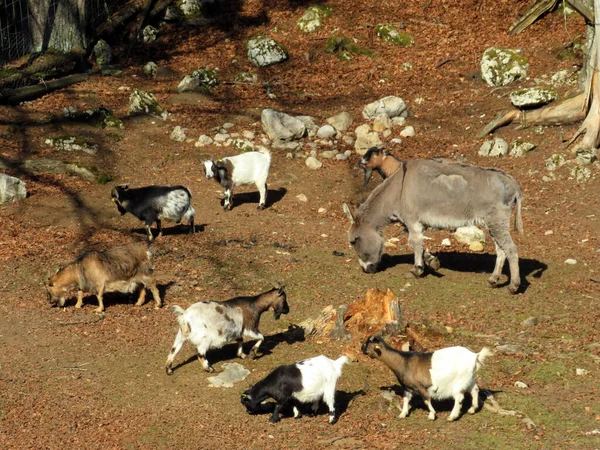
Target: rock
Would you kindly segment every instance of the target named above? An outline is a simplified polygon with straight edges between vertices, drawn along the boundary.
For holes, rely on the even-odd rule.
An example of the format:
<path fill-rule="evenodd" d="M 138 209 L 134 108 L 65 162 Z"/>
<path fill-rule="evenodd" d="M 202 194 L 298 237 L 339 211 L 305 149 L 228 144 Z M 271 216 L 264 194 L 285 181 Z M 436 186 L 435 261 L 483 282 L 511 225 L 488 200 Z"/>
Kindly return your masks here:
<path fill-rule="evenodd" d="M 310 155 L 305 161 L 306 166 L 311 169 L 314 170 L 321 168 L 323 164 L 314 157 Z"/>
<path fill-rule="evenodd" d="M 220 83 L 217 73 L 217 69 L 211 69 L 204 67 L 196 70 L 182 79 L 177 88 L 177 93 L 190 92 L 197 90 L 204 92 L 210 92 L 210 89 Z"/>
<path fill-rule="evenodd" d="M 272 141 L 289 141 L 302 138 L 306 133 L 306 127 L 302 121 L 287 114 L 270 109 L 263 109 L 261 116 L 261 122 L 263 130 Z"/>
<path fill-rule="evenodd" d="M 26 183 L 19 179 L 2 173 L 0 175 L 0 204 L 7 203 L 15 202 L 26 198 L 27 194 L 26 187 Z"/>
<path fill-rule="evenodd" d="M 584 376 L 589 374 L 590 372 L 589 370 L 581 368 L 576 368 L 576 375 L 579 376 Z"/>
<path fill-rule="evenodd" d="M 383 98 L 368 105 L 363 109 L 362 114 L 365 119 L 374 119 L 378 114 L 385 113 L 391 118 L 401 115 L 406 109 L 406 105 L 401 98 L 394 96 L 389 96 Z"/>
<path fill-rule="evenodd" d="M 381 132 L 387 130 L 388 130 L 392 127 L 392 123 L 390 118 L 389 117 L 386 113 L 383 113 L 376 116 L 373 123 L 373 130 L 377 132 Z"/>
<path fill-rule="evenodd" d="M 452 245 L 450 239 L 448 238 L 444 238 L 441 243 L 442 246 L 450 246 Z"/>
<path fill-rule="evenodd" d="M 355 142 L 354 147 L 357 153 L 362 156 L 366 153 L 368 149 L 374 146 L 381 146 L 382 143 L 377 132 L 370 132 L 370 128 L 368 124 L 364 124 L 358 127 L 357 127 L 355 131 L 357 138 Z"/>
<path fill-rule="evenodd" d="M 582 166 L 577 166 L 572 169 L 570 173 L 573 178 L 579 183 L 587 182 L 591 177 L 591 173 L 590 169 L 587 168 Z"/>
<path fill-rule="evenodd" d="M 325 6 L 319 5 L 314 5 L 307 8 L 303 15 L 298 19 L 297 24 L 299 30 L 303 32 L 309 33 L 314 31 L 322 26 L 323 18 L 329 17 L 331 14 L 333 8 Z"/>
<path fill-rule="evenodd" d="M 143 30 L 142 32 L 143 38 L 143 42 L 148 43 L 155 41 L 157 38 L 159 30 L 151 25 L 147 25 Z"/>
<path fill-rule="evenodd" d="M 392 132 L 390 129 L 387 129 L 383 131 L 383 134 L 382 132 L 384 138 L 389 138 L 391 136 Z"/>
<path fill-rule="evenodd" d="M 81 139 L 74 136 L 61 136 L 59 137 L 49 138 L 44 141 L 45 144 L 58 150 L 65 151 L 81 151 L 93 155 L 97 154 L 97 145 L 92 143 L 87 142 Z"/>
<path fill-rule="evenodd" d="M 95 127 L 108 128 L 124 128 L 123 122 L 119 118 L 115 116 L 112 110 L 104 107 L 95 107 L 82 111 L 78 111 L 72 107 L 63 108 L 63 115 L 70 120 L 84 122 Z M 80 138 L 79 141 L 83 141 Z"/>
<path fill-rule="evenodd" d="M 208 377 L 209 387 L 232 387 L 236 382 L 243 381 L 251 372 L 245 367 L 238 363 L 224 363 L 223 366 L 224 370 L 219 375 L 215 376 Z"/>
<path fill-rule="evenodd" d="M 308 200 L 306 196 L 307 195 L 301 194 L 299 194 L 295 197 L 301 202 L 307 202 Z"/>
<path fill-rule="evenodd" d="M 234 123 L 226 122 L 228 123 L 224 123 L 221 128 L 226 129 L 224 130 L 229 130 L 229 129 L 234 127 L 235 125 Z"/>
<path fill-rule="evenodd" d="M 329 151 L 324 151 L 321 153 L 321 157 L 325 159 L 331 159 L 336 156 L 338 152 L 334 150 L 327 150 Z"/>
<path fill-rule="evenodd" d="M 475 242 L 484 243 L 486 240 L 484 231 L 472 225 L 473 226 L 460 227 L 453 233 L 454 237 L 457 242 L 469 245 Z"/>
<path fill-rule="evenodd" d="M 514 384 L 514 386 L 520 389 L 524 389 L 528 388 L 528 386 L 527 384 L 520 381 L 516 381 Z"/>
<path fill-rule="evenodd" d="M 339 153 L 335 155 L 336 160 L 347 160 L 348 158 L 349 157 L 345 154 L 343 153 Z"/>
<path fill-rule="evenodd" d="M 353 137 L 346 135 L 347 136 L 343 136 L 342 141 L 345 144 L 349 146 L 353 146 L 355 141 Z"/>
<path fill-rule="evenodd" d="M 246 130 L 242 132 L 242 136 L 246 139 L 250 140 L 254 140 L 255 138 L 255 133 L 251 131 Z"/>
<path fill-rule="evenodd" d="M 298 142 L 297 142 L 276 141 L 272 143 L 272 148 L 276 150 L 288 151 L 297 152 L 301 150 L 302 150 L 302 144 Z"/>
<path fill-rule="evenodd" d="M 173 130 L 170 136 L 171 139 L 178 142 L 183 142 L 185 141 L 187 137 L 185 133 L 183 128 L 179 126 L 176 126 Z"/>
<path fill-rule="evenodd" d="M 569 83 L 570 79 L 570 78 L 573 74 L 573 70 L 562 70 L 553 74 L 550 79 L 550 83 L 554 86 L 557 87 Z"/>
<path fill-rule="evenodd" d="M 564 261 L 565 264 L 572 265 L 576 265 L 577 263 L 578 262 L 574 259 L 570 258 Z"/>
<path fill-rule="evenodd" d="M 158 65 L 153 62 L 148 62 L 143 68 L 143 72 L 146 76 L 154 78 L 156 75 L 158 71 Z"/>
<path fill-rule="evenodd" d="M 484 143 L 479 150 L 478 154 L 482 156 L 505 156 L 508 152 L 508 145 L 505 140 L 500 138 L 496 138 L 493 140 L 489 140 Z"/>
<path fill-rule="evenodd" d="M 161 107 L 156 98 L 152 93 L 147 93 L 138 89 L 134 89 L 129 99 L 129 114 L 148 114 L 152 116 L 166 120 L 168 113 Z"/>
<path fill-rule="evenodd" d="M 202 9 L 202 0 L 181 0 L 176 3 L 179 5 L 179 8 L 185 19 L 191 19 L 198 18 L 203 16 Z"/>
<path fill-rule="evenodd" d="M 515 141 L 512 144 L 510 152 L 510 155 L 516 157 L 523 157 L 529 152 L 536 148 L 535 144 L 528 142 Z"/>
<path fill-rule="evenodd" d="M 407 127 L 403 129 L 400 133 L 400 136 L 403 137 L 414 137 L 415 135 L 415 131 L 413 127 L 411 126 L 407 126 Z"/>
<path fill-rule="evenodd" d="M 113 179 L 107 174 L 98 170 L 95 166 L 86 166 L 82 164 L 65 162 L 59 160 L 45 159 L 36 159 L 34 160 L 23 160 L 17 166 L 27 171 L 38 172 L 61 173 L 66 173 L 78 176 L 88 181 L 101 183 L 103 184 Z M 4 167 L 0 159 L 0 168 Z"/>
<path fill-rule="evenodd" d="M 180 8 L 177 7 L 173 5 L 171 5 L 167 7 L 165 11 L 164 20 L 168 22 L 175 22 L 180 20 L 183 18 L 183 14 Z"/>
<path fill-rule="evenodd" d="M 548 230 L 544 232 L 545 237 L 546 236 L 553 235 L 553 230 Z"/>
<path fill-rule="evenodd" d="M 496 47 L 490 47 L 484 53 L 480 65 L 482 79 L 490 86 L 505 86 L 516 80 L 521 79 L 526 77 L 528 66 L 528 59 L 521 55 L 521 50 L 504 49 Z"/>
<path fill-rule="evenodd" d="M 217 142 L 221 143 L 226 142 L 229 138 L 230 140 L 230 135 L 226 133 L 217 133 L 214 137 L 214 141 Z"/>
<path fill-rule="evenodd" d="M 236 138 L 238 139 L 233 139 L 231 144 L 234 149 L 239 153 L 244 153 L 252 151 L 254 151 L 254 144 L 251 142 L 247 140 Z"/>
<path fill-rule="evenodd" d="M 395 145 L 400 145 L 402 142 L 402 140 L 398 138 L 394 138 L 390 140 L 391 143 Z"/>
<path fill-rule="evenodd" d="M 195 144 L 196 147 L 203 147 L 209 145 L 213 143 L 213 139 L 210 137 L 206 135 L 201 135 L 198 139 L 198 140 Z"/>
<path fill-rule="evenodd" d="M 536 326 L 539 322 L 538 318 L 532 316 L 526 319 L 522 322 L 521 321 L 521 326 L 526 327 L 531 327 Z"/>
<path fill-rule="evenodd" d="M 413 40 L 410 35 L 397 31 L 394 26 L 390 24 L 378 24 L 375 28 L 375 32 L 377 36 L 386 42 L 402 47 L 407 47 L 413 44 Z"/>
<path fill-rule="evenodd" d="M 398 116 L 391 119 L 393 127 L 394 126 L 404 126 L 406 121 L 406 118 L 401 116 Z"/>
<path fill-rule="evenodd" d="M 597 149 L 593 148 L 578 148 L 575 150 L 576 156 L 576 160 L 578 164 L 583 165 L 587 165 L 591 164 L 597 160 Z"/>
<path fill-rule="evenodd" d="M 336 135 L 336 131 L 334 127 L 328 124 L 324 125 L 318 129 L 317 133 L 317 137 L 321 139 L 327 139 L 331 138 Z"/>
<path fill-rule="evenodd" d="M 93 49 L 93 52 L 96 58 L 96 62 L 99 67 L 102 68 L 110 65 L 112 61 L 112 51 L 110 47 L 107 42 L 101 39 L 96 44 Z"/>
<path fill-rule="evenodd" d="M 263 67 L 282 62 L 288 59 L 288 53 L 286 49 L 274 40 L 265 36 L 259 35 L 249 39 L 246 45 L 246 54 L 249 61 L 259 67 Z"/>
<path fill-rule="evenodd" d="M 553 154 L 551 157 L 545 160 L 545 166 L 547 170 L 551 171 L 555 170 L 559 167 L 563 166 L 566 162 L 564 157 L 562 155 L 558 154 Z"/>
<path fill-rule="evenodd" d="M 472 242 L 469 246 L 469 250 L 475 252 L 482 252 L 484 249 L 484 245 L 480 242 Z"/>
<path fill-rule="evenodd" d="M 552 88 L 542 87 L 535 87 L 533 88 L 527 88 L 511 92 L 509 96 L 512 104 L 517 107 L 522 109 L 527 108 L 535 108 L 549 103 L 555 100 L 558 96 L 556 90 Z"/>
<path fill-rule="evenodd" d="M 339 131 L 345 131 L 352 125 L 353 121 L 352 116 L 348 112 L 344 111 L 334 116 L 330 117 L 325 121 Z"/>
<path fill-rule="evenodd" d="M 307 131 L 307 136 L 312 137 L 316 136 L 317 132 L 319 128 L 314 121 L 314 119 L 310 116 L 296 116 L 296 119 L 301 121 L 305 126 Z"/>

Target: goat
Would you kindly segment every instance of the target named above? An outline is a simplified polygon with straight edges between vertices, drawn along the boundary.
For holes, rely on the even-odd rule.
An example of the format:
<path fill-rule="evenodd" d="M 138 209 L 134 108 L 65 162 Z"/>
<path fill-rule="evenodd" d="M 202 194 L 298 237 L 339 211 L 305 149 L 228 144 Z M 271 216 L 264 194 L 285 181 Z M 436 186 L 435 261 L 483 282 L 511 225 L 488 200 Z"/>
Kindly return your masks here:
<path fill-rule="evenodd" d="M 78 288 L 78 298 L 75 308 L 81 308 L 83 301 L 83 292 L 93 292 L 97 297 L 99 305 L 95 312 L 104 312 L 103 295 L 107 292 L 132 293 L 142 284 L 136 306 L 140 306 L 144 304 L 146 294 L 145 289 L 149 288 L 152 292 L 157 308 L 161 308 L 161 299 L 152 273 L 153 269 L 150 260 L 150 253 L 146 245 L 138 243 L 134 243 L 102 251 L 91 251 L 86 253 L 60 270 L 47 281 L 46 287 L 49 303 L 63 307 L 65 303 L 65 293 L 76 284 Z"/>
<path fill-rule="evenodd" d="M 246 390 L 241 396 L 241 401 L 251 415 L 260 411 L 260 404 L 268 398 L 273 398 L 276 402 L 274 410 L 269 420 L 273 423 L 279 422 L 279 413 L 282 407 L 289 401 L 296 403 L 312 403 L 312 409 L 316 412 L 320 400 L 324 401 L 329 409 L 329 423 L 334 424 L 336 420 L 334 401 L 337 381 L 341 375 L 344 364 L 350 362 L 350 358 L 343 356 L 334 361 L 325 356 L 321 355 L 297 363 L 278 367 L 255 385 Z M 294 417 L 300 419 L 300 413 L 295 403 L 293 409 Z"/>
<path fill-rule="evenodd" d="M 264 209 L 266 204 L 267 187 L 266 183 L 269 172 L 271 160 L 271 154 L 266 150 L 262 152 L 249 152 L 234 156 L 225 157 L 217 161 L 209 160 L 203 162 L 205 173 L 207 179 L 214 178 L 221 186 L 225 188 L 225 198 L 223 206 L 225 210 L 231 210 L 233 205 L 232 187 L 245 184 L 255 184 L 259 191 L 260 197 L 258 209 Z"/>
<path fill-rule="evenodd" d="M 430 353 L 410 352 L 399 351 L 391 347 L 379 336 L 370 336 L 362 347 L 362 353 L 370 357 L 381 359 L 394 373 L 404 390 L 403 399 L 403 408 L 398 418 L 404 418 L 408 415 L 410 402 L 414 394 L 420 394 L 429 410 L 428 418 L 434 421 L 436 417 L 436 413 L 431 403 L 431 399 L 454 399 L 454 406 L 447 420 L 454 421 L 459 417 L 465 392 L 470 391 L 472 398 L 472 405 L 468 412 L 473 415 L 479 407 L 479 389 L 476 382 L 476 372 L 483 365 L 485 358 L 493 354 L 489 348 L 485 347 L 477 354 L 463 347 L 458 346 L 441 349 Z"/>
<path fill-rule="evenodd" d="M 377 147 L 371 147 L 361 158 L 358 164 L 364 171 L 364 176 L 363 189 L 366 187 L 372 175 L 373 170 L 376 170 L 384 180 L 396 171 L 402 164 L 400 160 L 399 160 L 388 152 Z"/>
<path fill-rule="evenodd" d="M 116 205 L 122 216 L 128 212 L 144 222 L 149 243 L 154 239 L 151 229 L 152 222 L 157 222 L 158 236 L 162 236 L 161 220 L 166 219 L 180 223 L 183 218 L 189 223 L 190 233 L 195 233 L 194 223 L 195 211 L 191 204 L 192 196 L 189 190 L 183 186 L 149 186 L 130 189 L 128 185 L 121 185 L 113 188 L 111 192 L 111 199 Z"/>
<path fill-rule="evenodd" d="M 173 371 L 171 367 L 173 361 L 185 341 L 190 341 L 197 349 L 199 359 L 205 371 L 210 372 L 215 371 L 206 359 L 206 354 L 209 349 L 219 349 L 229 342 L 234 340 L 238 343 L 237 356 L 245 359 L 242 346 L 244 336 L 257 340 L 250 353 L 254 359 L 260 346 L 264 339 L 258 328 L 261 314 L 272 307 L 274 311 L 274 319 L 279 319 L 280 315 L 289 313 L 289 308 L 283 288 L 276 288 L 256 296 L 236 297 L 223 302 L 211 301 L 195 303 L 185 310 L 176 305 L 171 306 L 177 317 L 179 329 L 165 365 L 166 374 L 171 375 Z"/>

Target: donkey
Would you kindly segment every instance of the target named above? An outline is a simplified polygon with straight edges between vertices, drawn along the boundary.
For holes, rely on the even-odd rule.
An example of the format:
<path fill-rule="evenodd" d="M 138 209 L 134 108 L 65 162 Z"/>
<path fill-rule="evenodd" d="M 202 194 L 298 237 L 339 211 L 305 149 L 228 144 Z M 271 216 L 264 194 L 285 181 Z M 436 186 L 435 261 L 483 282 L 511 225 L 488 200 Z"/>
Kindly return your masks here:
<path fill-rule="evenodd" d="M 408 241 L 414 252 L 414 266 L 410 273 L 416 278 L 424 275 L 424 264 L 437 271 L 440 265 L 438 258 L 430 254 L 423 246 L 423 232 L 425 228 L 452 229 L 469 225 L 486 225 L 495 244 L 497 256 L 494 270 L 487 282 L 494 288 L 498 285 L 504 263 L 508 257 L 511 279 L 507 289 L 514 295 L 520 285 L 519 262 L 517 248 L 510 235 L 510 222 L 513 209 L 517 207 L 513 228 L 522 233 L 523 228 L 521 213 L 522 192 L 515 179 L 501 170 L 457 163 L 439 158 L 404 160 L 400 168 L 372 191 L 366 201 L 352 214 L 345 203 L 343 208 L 352 225 L 348 233 L 349 242 L 357 253 L 360 265 L 365 273 L 376 273 L 381 258 L 384 242 L 382 229 L 391 223 L 400 222 L 407 228 L 409 234 Z"/>

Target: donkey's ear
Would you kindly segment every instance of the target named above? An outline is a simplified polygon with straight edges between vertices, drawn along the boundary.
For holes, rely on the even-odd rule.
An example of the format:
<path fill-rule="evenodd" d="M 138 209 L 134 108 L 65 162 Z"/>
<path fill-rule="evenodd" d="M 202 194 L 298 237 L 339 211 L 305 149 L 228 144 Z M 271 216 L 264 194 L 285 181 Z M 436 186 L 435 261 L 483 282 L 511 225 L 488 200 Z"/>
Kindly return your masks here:
<path fill-rule="evenodd" d="M 352 226 L 355 222 L 354 218 L 347 204 L 345 202 L 343 205 L 343 210 L 346 215 L 348 218 Z"/>

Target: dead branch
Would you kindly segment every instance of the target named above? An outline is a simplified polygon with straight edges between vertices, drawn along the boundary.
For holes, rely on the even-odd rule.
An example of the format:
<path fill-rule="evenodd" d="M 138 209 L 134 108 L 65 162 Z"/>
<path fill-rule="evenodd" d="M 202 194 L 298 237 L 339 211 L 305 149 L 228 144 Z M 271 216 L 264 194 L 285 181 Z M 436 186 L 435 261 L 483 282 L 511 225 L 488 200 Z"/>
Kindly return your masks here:
<path fill-rule="evenodd" d="M 528 9 L 523 16 L 519 18 L 513 23 L 509 29 L 509 34 L 518 34 L 534 22 L 544 14 L 555 7 L 558 1 L 559 0 L 536 0 Z"/>
<path fill-rule="evenodd" d="M 69 86 L 73 84 L 80 83 L 88 78 L 88 74 L 75 74 L 69 76 L 50 81 L 37 84 L 16 89 L 6 89 L 0 90 L 0 103 L 7 102 L 13 105 L 29 100 L 40 97 L 52 91 Z"/>

